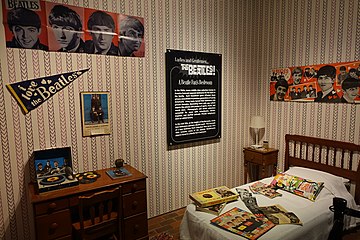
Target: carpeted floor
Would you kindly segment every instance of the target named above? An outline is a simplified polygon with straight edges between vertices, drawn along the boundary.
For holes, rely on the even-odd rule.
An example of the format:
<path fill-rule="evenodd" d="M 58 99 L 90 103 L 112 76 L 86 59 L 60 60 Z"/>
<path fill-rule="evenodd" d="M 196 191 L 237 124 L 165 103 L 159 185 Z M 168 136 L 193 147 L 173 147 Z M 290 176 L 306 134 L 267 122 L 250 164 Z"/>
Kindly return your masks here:
<path fill-rule="evenodd" d="M 183 215 L 185 211 L 185 207 L 165 214 L 148 219 L 148 223 L 149 239 L 154 240 L 178 240 L 180 239 L 179 230 L 180 225 Z M 174 238 L 169 238 L 172 236 Z"/>

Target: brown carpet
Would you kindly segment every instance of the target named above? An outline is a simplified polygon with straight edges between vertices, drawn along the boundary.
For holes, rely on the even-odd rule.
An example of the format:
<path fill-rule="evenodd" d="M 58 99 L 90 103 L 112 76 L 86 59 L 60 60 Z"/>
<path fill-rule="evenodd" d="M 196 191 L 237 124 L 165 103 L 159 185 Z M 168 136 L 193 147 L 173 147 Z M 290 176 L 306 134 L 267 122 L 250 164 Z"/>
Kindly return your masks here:
<path fill-rule="evenodd" d="M 179 240 L 180 238 L 179 229 L 182 218 L 186 208 L 185 207 L 174 211 L 161 215 L 151 218 L 148 221 L 148 225 L 149 239 L 152 240 Z M 169 236 L 174 238 L 165 238 Z M 162 238 L 159 237 L 164 237 Z"/>
<path fill-rule="evenodd" d="M 174 237 L 171 235 L 167 233 L 161 233 L 151 238 L 150 240 L 174 240 Z"/>

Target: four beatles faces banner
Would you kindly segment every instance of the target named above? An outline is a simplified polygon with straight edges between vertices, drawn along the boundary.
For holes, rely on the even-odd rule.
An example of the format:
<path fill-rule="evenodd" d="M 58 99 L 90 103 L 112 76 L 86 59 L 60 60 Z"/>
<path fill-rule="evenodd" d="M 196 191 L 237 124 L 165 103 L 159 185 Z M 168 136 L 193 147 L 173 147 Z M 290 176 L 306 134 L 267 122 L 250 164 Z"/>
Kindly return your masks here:
<path fill-rule="evenodd" d="M 6 46 L 10 48 L 15 48 L 36 49 L 48 51 L 84 53 L 108 55 L 136 57 L 144 57 L 145 50 L 144 37 L 144 19 L 139 17 L 80 7 L 37 0 L 26 1 L 2 0 L 3 8 L 3 22 L 5 30 Z"/>
<path fill-rule="evenodd" d="M 355 62 L 350 62 L 330 64 L 324 64 L 307 66 L 273 69 L 271 73 L 270 84 L 270 101 L 303 101 L 337 103 L 360 103 L 360 61 L 353 61 Z"/>

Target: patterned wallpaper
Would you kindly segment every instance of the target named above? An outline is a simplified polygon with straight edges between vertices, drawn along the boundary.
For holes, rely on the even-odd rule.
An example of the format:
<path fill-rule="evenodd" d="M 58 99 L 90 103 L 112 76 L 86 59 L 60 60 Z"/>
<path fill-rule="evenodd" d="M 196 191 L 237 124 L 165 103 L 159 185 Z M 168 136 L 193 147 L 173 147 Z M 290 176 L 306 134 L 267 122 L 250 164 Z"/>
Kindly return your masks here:
<path fill-rule="evenodd" d="M 257 1 L 258 13 L 261 17 L 257 19 L 259 33 L 257 37 L 258 43 L 258 57 L 260 69 L 258 79 L 268 79 L 271 68 L 352 61 L 360 59 L 360 2 L 356 0 L 335 0 L 297 1 Z M 266 129 L 272 129 L 265 134 L 265 138 L 269 139 L 270 145 L 280 149 L 279 160 L 279 165 L 283 166 L 284 141 L 283 137 L 286 133 L 312 136 L 356 143 L 360 144 L 360 105 L 350 104 L 302 103 L 289 103 L 269 101 L 269 91 L 267 86 L 259 82 L 261 98 L 257 106 L 267 119 Z"/>
<path fill-rule="evenodd" d="M 291 133 L 309 135 L 360 143 L 360 105 L 343 104 L 342 105 L 270 102 L 268 84 L 270 68 L 355 60 L 360 60 L 360 3 L 356 0 L 274 0 L 270 1 L 224 0 L 128 0 L 116 1 L 58 0 L 57 2 L 144 17 L 146 49 L 145 58 L 127 58 L 108 56 L 46 52 L 5 48 L 3 24 L 0 28 L 0 123 L 1 137 L 0 142 L 0 239 L 35 239 L 32 210 L 27 193 L 27 185 L 30 180 L 30 167 L 29 157 L 35 149 L 65 146 L 71 146 L 74 171 L 94 170 L 113 166 L 115 158 L 121 158 L 147 175 L 149 218 L 184 206 L 190 202 L 188 196 L 192 192 L 221 185 L 232 187 L 243 184 L 243 162 L 242 147 L 252 144 L 254 140 L 248 128 L 251 115 L 260 114 L 266 116 L 265 136 L 272 146 L 280 149 L 280 166 L 282 162 L 284 147 L 284 134 Z M 223 58 L 222 109 L 222 136 L 220 140 L 209 141 L 168 148 L 166 142 L 165 53 L 168 48 L 221 53 Z M 28 115 L 23 115 L 16 103 L 5 88 L 5 84 L 85 68 L 92 69 Z M 88 138 L 82 138 L 79 91 L 110 91 L 110 103 L 111 135 Z"/>

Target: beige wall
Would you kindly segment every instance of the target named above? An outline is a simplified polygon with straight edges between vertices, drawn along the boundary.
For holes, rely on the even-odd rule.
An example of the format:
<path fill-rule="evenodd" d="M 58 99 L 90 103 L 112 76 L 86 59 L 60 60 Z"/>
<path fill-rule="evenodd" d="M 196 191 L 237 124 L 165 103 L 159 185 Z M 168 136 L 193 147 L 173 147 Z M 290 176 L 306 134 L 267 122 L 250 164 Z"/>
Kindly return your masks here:
<path fill-rule="evenodd" d="M 34 239 L 32 211 L 27 194 L 27 184 L 29 180 L 29 157 L 34 149 L 64 146 L 72 146 L 73 164 L 76 171 L 94 170 L 112 166 L 115 159 L 121 157 L 148 176 L 148 200 L 149 218 L 184 206 L 189 203 L 188 193 L 219 185 L 236 186 L 243 183 L 242 148 L 254 142 L 249 133 L 250 115 L 259 114 L 266 116 L 267 124 L 265 136 L 270 141 L 270 145 L 280 148 L 282 158 L 284 133 L 294 133 L 331 138 L 359 143 L 359 105 L 344 105 L 288 103 L 269 102 L 268 81 L 270 68 L 331 62 L 359 60 L 360 5 L 357 0 L 336 1 L 302 1 L 195 0 L 79 1 L 64 1 L 69 4 L 145 17 L 146 58 L 129 58 L 10 49 L 5 48 L 3 24 L 0 27 L 1 35 L 0 42 L 0 128 L 1 132 L 0 177 L 0 237 L 7 239 Z M 167 48 L 220 53 L 223 57 L 222 100 L 222 136 L 220 140 L 188 145 L 169 150 L 166 143 L 165 52 Z M 91 67 L 90 71 L 31 113 L 24 116 L 4 86 L 8 83 L 71 71 Z M 111 135 L 92 138 L 82 138 L 79 91 L 111 91 Z"/>

